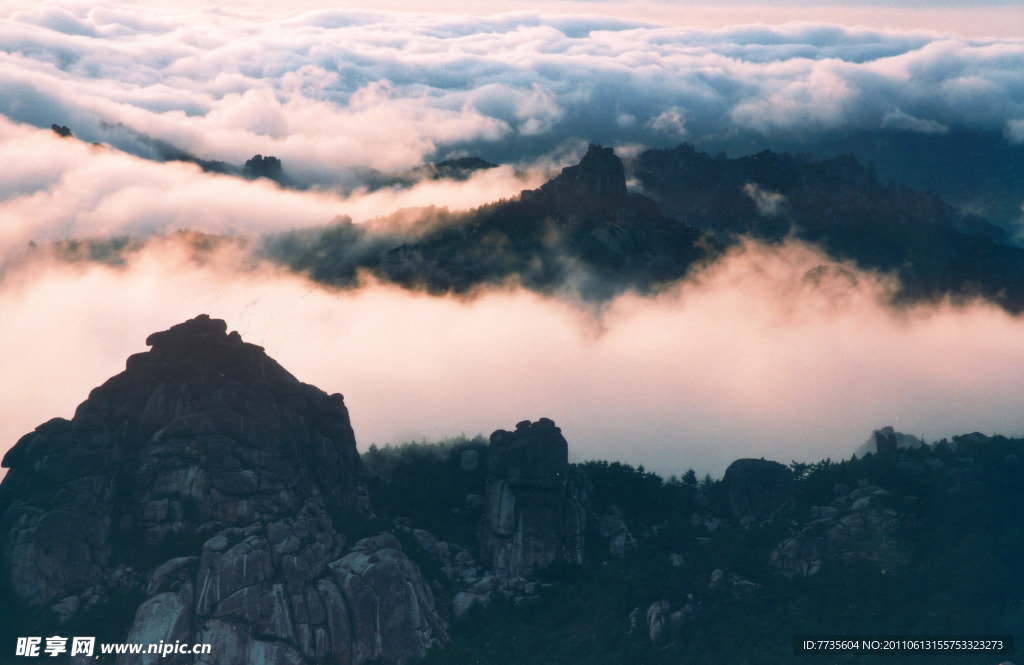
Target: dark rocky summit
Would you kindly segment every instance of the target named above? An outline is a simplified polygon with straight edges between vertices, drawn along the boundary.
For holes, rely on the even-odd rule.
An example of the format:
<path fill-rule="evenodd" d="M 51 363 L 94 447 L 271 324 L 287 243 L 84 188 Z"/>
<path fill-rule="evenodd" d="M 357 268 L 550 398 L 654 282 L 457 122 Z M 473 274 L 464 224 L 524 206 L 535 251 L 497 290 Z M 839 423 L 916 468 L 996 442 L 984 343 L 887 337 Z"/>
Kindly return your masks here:
<path fill-rule="evenodd" d="M 277 181 L 281 181 L 284 179 L 283 166 L 279 158 L 272 156 L 264 156 L 257 154 L 245 162 L 243 169 L 243 175 L 247 178 L 251 179 L 260 178 L 266 178 Z"/>
<path fill-rule="evenodd" d="M 875 430 L 873 434 L 876 444 L 876 452 L 881 459 L 891 460 L 895 458 L 898 450 L 898 441 L 897 436 L 892 427 L 887 427 L 880 430 Z"/>
<path fill-rule="evenodd" d="M 0 597 L 7 612 L 17 606 L 22 630 L 60 622 L 63 631 L 101 622 L 111 631 L 112 641 L 211 643 L 214 660 L 189 656 L 181 663 L 361 663 L 371 659 L 397 663 L 423 654 L 434 643 L 448 639 L 429 588 L 394 536 L 384 533 L 349 544 L 340 524 L 370 510 L 344 398 L 301 383 L 256 346 L 245 342 L 223 322 L 204 315 L 148 337 L 152 350 L 129 357 L 126 370 L 93 391 L 71 420 L 52 419 L 21 439 L 2 460 L 10 470 L 0 488 Z"/>
<path fill-rule="evenodd" d="M 603 300 L 626 289 L 652 290 L 687 273 L 691 265 L 709 256 L 709 244 L 701 242 L 702 235 L 690 226 L 663 216 L 652 199 L 627 191 L 623 164 L 610 148 L 591 145 L 579 164 L 564 168 L 559 175 L 538 189 L 523 191 L 519 198 L 492 204 L 453 218 L 448 224 L 425 228 L 422 233 L 390 249 L 367 265 L 378 277 L 412 288 L 423 288 L 436 293 L 473 291 L 481 286 L 515 282 L 532 289 L 550 291 L 571 285 L 587 300 Z"/>
<path fill-rule="evenodd" d="M 559 176 L 543 185 L 540 189 L 524 192 L 525 197 L 553 200 L 566 215 L 585 211 L 592 215 L 601 215 L 613 217 L 621 215 L 628 199 L 624 168 L 622 162 L 614 153 L 613 149 L 591 144 L 579 164 L 564 168 Z M 635 202 L 643 198 L 636 197 Z"/>
<path fill-rule="evenodd" d="M 557 561 L 579 564 L 583 563 L 586 519 L 586 481 L 571 471 L 568 462 L 568 445 L 559 428 L 550 419 L 542 418 L 535 423 L 519 422 L 514 432 L 499 430 L 492 433 L 485 501 L 485 510 L 480 529 L 481 561 L 487 563 L 498 578 L 524 578 L 535 569 L 544 568 Z"/>

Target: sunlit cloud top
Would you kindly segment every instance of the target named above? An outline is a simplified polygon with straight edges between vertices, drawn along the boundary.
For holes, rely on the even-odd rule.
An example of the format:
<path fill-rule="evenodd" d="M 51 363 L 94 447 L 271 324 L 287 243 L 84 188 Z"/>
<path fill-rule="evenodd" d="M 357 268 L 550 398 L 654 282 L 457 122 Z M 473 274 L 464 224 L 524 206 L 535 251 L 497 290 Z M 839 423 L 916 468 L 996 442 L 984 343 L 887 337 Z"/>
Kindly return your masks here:
<path fill-rule="evenodd" d="M 0 113 L 12 120 L 41 127 L 55 123 L 70 127 L 77 137 L 157 159 L 166 144 L 201 158 L 240 164 L 255 153 L 278 155 L 298 183 L 328 187 L 358 186 L 360 169 L 399 171 L 428 161 L 472 153 L 505 163 L 530 163 L 554 155 L 578 156 L 581 144 L 664 147 L 686 140 L 720 144 L 751 137 L 764 141 L 811 141 L 827 132 L 887 129 L 932 133 L 958 127 L 1002 132 L 1016 142 L 1024 115 L 1024 39 L 960 38 L 951 33 L 885 30 L 807 22 L 708 29 L 668 26 L 598 15 L 550 15 L 529 11 L 483 16 L 324 9 L 263 20 L 210 10 L 147 12 L 133 6 L 94 7 L 46 5 L 17 11 L 0 26 Z"/>

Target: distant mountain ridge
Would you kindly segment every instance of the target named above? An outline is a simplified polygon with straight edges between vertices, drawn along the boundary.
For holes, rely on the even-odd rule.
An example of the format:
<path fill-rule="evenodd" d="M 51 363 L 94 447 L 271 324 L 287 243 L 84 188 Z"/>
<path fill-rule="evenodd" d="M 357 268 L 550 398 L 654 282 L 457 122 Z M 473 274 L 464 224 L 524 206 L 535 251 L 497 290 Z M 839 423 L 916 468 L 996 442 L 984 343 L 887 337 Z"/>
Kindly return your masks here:
<path fill-rule="evenodd" d="M 256 251 L 262 257 L 334 288 L 356 288 L 362 272 L 406 288 L 436 293 L 471 294 L 481 289 L 513 285 L 597 304 L 629 291 L 645 294 L 658 293 L 724 256 L 729 247 L 742 242 L 768 243 L 803 242 L 821 250 L 829 259 L 895 278 L 892 305 L 986 300 L 1015 315 L 1024 311 L 1024 248 L 1011 230 L 949 205 L 938 196 L 892 183 L 882 185 L 875 171 L 849 154 L 822 160 L 764 151 L 744 157 L 711 156 L 685 144 L 669 150 L 649 150 L 623 161 L 609 148 L 591 144 L 582 159 L 536 189 L 462 213 L 436 207 L 401 211 L 362 225 L 340 216 L 333 224 L 263 237 Z M 140 250 L 146 243 L 124 238 L 70 240 L 55 244 L 55 258 L 123 264 L 125 254 Z M 478 158 L 460 158 L 425 167 L 391 182 L 407 185 L 421 178 L 463 179 L 494 166 Z M 248 162 L 251 176 L 281 176 L 280 161 L 258 155 Z"/>
<path fill-rule="evenodd" d="M 976 297 L 988 299 L 1016 314 L 1024 309 L 1024 251 L 1003 228 L 950 206 L 937 196 L 898 185 L 881 185 L 872 167 L 864 167 L 850 154 L 822 161 L 813 161 L 766 151 L 740 158 L 711 157 L 686 144 L 670 150 L 645 151 L 629 162 L 632 175 L 667 214 L 722 238 L 750 237 L 771 243 L 793 238 L 817 245 L 838 260 L 851 260 L 864 269 L 895 274 L 901 283 L 900 300 L 912 302 L 950 297 L 955 300 Z"/>
<path fill-rule="evenodd" d="M 882 185 L 873 171 L 848 154 L 819 162 L 767 151 L 741 158 L 712 157 L 685 144 L 671 150 L 649 150 L 623 162 L 610 149 L 592 144 L 582 159 L 536 190 L 464 213 L 447 213 L 404 234 L 374 235 L 365 228 L 343 222 L 322 231 L 303 232 L 267 239 L 267 255 L 326 284 L 353 285 L 357 270 L 365 269 L 384 280 L 437 293 L 466 293 L 482 287 L 513 282 L 541 292 L 574 291 L 586 301 L 601 301 L 627 290 L 649 293 L 685 277 L 696 267 L 714 261 L 731 245 L 746 239 L 772 244 L 795 239 L 818 247 L 837 261 L 851 261 L 864 270 L 892 274 L 900 283 L 896 303 L 983 298 L 1013 313 L 1024 311 L 1024 251 L 1002 227 L 957 210 L 934 195 L 895 184 Z M 627 189 L 627 179 L 638 184 L 640 193 Z"/>

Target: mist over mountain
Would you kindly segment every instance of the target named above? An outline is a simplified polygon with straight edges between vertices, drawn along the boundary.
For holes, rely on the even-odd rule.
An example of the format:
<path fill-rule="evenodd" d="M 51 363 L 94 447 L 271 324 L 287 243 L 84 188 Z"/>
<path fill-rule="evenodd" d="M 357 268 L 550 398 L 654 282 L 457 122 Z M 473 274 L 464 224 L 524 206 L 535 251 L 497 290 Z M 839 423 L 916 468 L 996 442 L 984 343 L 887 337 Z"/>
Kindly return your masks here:
<path fill-rule="evenodd" d="M 586 300 L 601 301 L 627 289 L 647 290 L 684 275 L 694 262 L 708 255 L 707 249 L 698 246 L 699 232 L 662 215 L 648 197 L 628 193 L 622 164 L 610 149 L 592 145 L 578 165 L 564 168 L 561 174 L 536 190 L 523 191 L 522 196 L 464 213 L 427 214 L 405 234 L 375 236 L 372 223 L 365 231 L 344 222 L 319 234 L 289 234 L 266 241 L 267 255 L 328 284 L 353 285 L 358 267 L 368 269 L 374 276 L 411 288 L 422 288 L 433 293 L 468 293 L 483 287 L 514 283 L 548 294 L 561 290 L 576 291 Z M 377 252 L 365 252 L 368 246 L 376 247 Z"/>
<path fill-rule="evenodd" d="M 48 319 L 73 310 L 83 320 L 76 360 L 92 367 L 59 393 L 29 400 L 21 389 L 43 375 L 31 358 L 59 377 L 71 354 L 39 353 L 12 360 L 8 398 L 39 417 L 71 407 L 71 386 L 100 378 L 150 321 L 222 304 L 329 386 L 355 370 L 351 391 L 371 405 L 360 412 L 370 443 L 477 433 L 526 409 L 547 408 L 594 453 L 644 463 L 667 474 L 678 472 L 678 451 L 689 451 L 697 469 L 721 472 L 732 458 L 770 448 L 832 455 L 863 442 L 865 428 L 896 421 L 930 441 L 965 429 L 1016 433 L 1014 393 L 1022 378 L 1008 368 L 1017 352 L 1019 250 L 1000 228 L 949 206 L 933 195 L 882 182 L 872 170 L 849 156 L 823 160 L 762 151 L 744 158 L 713 157 L 687 145 L 621 158 L 598 145 L 548 179 L 515 175 L 509 167 L 474 168 L 468 179 L 429 178 L 348 198 L 200 171 L 187 165 L 149 163 L 54 137 L 11 129 L 11 143 L 62 159 L 11 181 L 13 193 L 7 207 L 25 221 L 6 228 L 9 249 L 0 304 L 12 322 L 7 334 L 11 347 L 28 348 L 55 329 Z M 529 370 L 543 357 L 546 381 L 504 398 L 489 377 L 501 372 L 515 385 L 531 385 Z M 456 201 L 467 194 L 486 205 L 406 207 L 383 218 L 375 212 L 403 201 Z M 632 388 L 619 413 L 593 414 L 588 404 L 607 401 L 626 376 Z M 333 347 L 341 338 L 367 351 L 358 360 L 314 350 Z M 118 293 L 114 299 L 64 298 L 59 283 L 76 290 L 85 279 L 92 294 Z M 383 384 L 415 404 L 396 422 Z M 316 340 L 308 349 L 291 348 L 286 339 L 299 327 Z M 83 232 L 46 242 L 62 219 Z M 318 224 L 345 210 L 359 211 L 359 217 Z M 25 308 L 25 300 L 62 303 L 49 309 Z M 48 190 L 33 183 L 62 174 Z M 767 396 L 761 384 L 786 386 Z M 627 425 L 643 413 L 640 431 Z M 883 388 L 865 394 L 864 381 Z M 935 367 L 935 353 L 950 361 Z M 509 328 L 509 317 L 526 325 Z"/>
<path fill-rule="evenodd" d="M 881 184 L 873 167 L 864 167 L 851 155 L 818 161 L 765 151 L 743 158 L 712 157 L 685 144 L 671 150 L 648 150 L 628 160 L 629 176 L 643 194 L 628 192 L 626 169 L 610 149 L 592 145 L 583 159 L 538 189 L 525 191 L 517 198 L 463 213 L 429 211 L 406 231 L 375 233 L 373 223 L 361 229 L 344 220 L 327 229 L 286 234 L 266 241 L 267 255 L 328 285 L 356 286 L 360 268 L 386 281 L 435 293 L 462 293 L 510 282 L 545 293 L 575 293 L 585 301 L 600 302 L 627 290 L 649 293 L 688 276 L 696 264 L 714 262 L 728 246 L 747 240 L 769 244 L 800 240 L 821 248 L 834 260 L 895 277 L 899 284 L 893 303 L 935 302 L 947 297 L 959 302 L 981 297 L 1015 314 L 1024 309 L 1024 251 L 1006 229 L 947 204 L 937 196 L 901 185 Z"/>
<path fill-rule="evenodd" d="M 98 642 L 210 643 L 212 652 L 156 658 L 177 665 L 336 665 L 493 663 L 793 663 L 798 634 L 1015 635 L 1024 623 L 1022 492 L 1024 362 L 1024 45 L 1013 0 L 865 3 L 554 0 L 511 11 L 500 3 L 326 2 L 9 2 L 0 14 L 0 368 L 0 662 L 30 650 L 30 636 L 96 635 Z M 837 654 L 836 665 L 922 662 L 936 655 Z M 939 655 L 952 663 L 989 665 L 1015 658 L 1009 651 Z M 130 665 L 152 661 L 125 654 L 99 661 Z M 38 660 L 82 665 L 66 653 Z"/>
<path fill-rule="evenodd" d="M 623 161 L 610 149 L 591 144 L 583 158 L 537 189 L 522 191 L 519 196 L 462 212 L 441 208 L 409 209 L 362 224 L 340 216 L 330 225 L 265 236 L 256 256 L 278 262 L 329 287 L 359 287 L 361 272 L 385 281 L 436 294 L 469 294 L 482 288 L 516 285 L 547 294 L 559 293 L 597 304 L 624 292 L 653 293 L 716 261 L 732 245 L 748 241 L 763 243 L 804 242 L 821 249 L 834 261 L 895 278 L 899 283 L 892 304 L 985 299 L 1015 314 L 1024 308 L 1024 253 L 1013 230 L 951 205 L 934 194 L 894 183 L 882 184 L 874 164 L 864 166 L 852 154 L 820 160 L 763 150 L 745 157 L 712 156 L 684 143 L 670 150 L 646 150 Z M 72 238 L 56 244 L 58 258 L 123 263 L 124 253 L 142 249 L 145 238 Z M 423 167 L 391 180 L 388 187 L 409 187 L 420 181 L 462 181 L 496 167 L 480 158 L 461 158 Z M 280 159 L 255 155 L 237 174 L 286 183 Z M 221 243 L 211 235 L 209 248 Z"/>
<path fill-rule="evenodd" d="M 1024 48 L 1008 31 L 1013 8 L 877 11 L 815 8 L 678 7 L 661 2 L 645 17 L 616 3 L 582 3 L 572 10 L 466 15 L 429 6 L 414 14 L 353 7 L 212 8 L 189 3 L 160 8 L 105 0 L 92 6 L 11 4 L 0 26 L 0 156 L 11 167 L 0 186 L 0 339 L 5 349 L 0 432 L 7 443 L 54 413 L 70 417 L 80 394 L 116 371 L 145 335 L 203 311 L 218 311 L 299 371 L 358 400 L 364 445 L 477 433 L 533 412 L 553 416 L 581 451 L 676 474 L 683 452 L 697 470 L 719 473 L 734 459 L 785 449 L 791 457 L 839 456 L 883 422 L 930 441 L 965 431 L 1019 433 L 1020 333 L 1017 252 Z M 637 157 L 674 152 L 680 144 L 694 146 L 693 163 L 724 153 L 721 169 L 662 188 L 636 171 Z M 591 144 L 611 148 L 622 161 L 626 198 L 615 170 L 609 197 L 574 180 Z M 694 208 L 713 195 L 723 204 L 720 216 Z M 692 203 L 672 200 L 674 188 L 693 192 Z M 828 210 L 831 195 L 842 195 L 845 212 Z M 356 357 L 333 352 L 340 346 L 362 349 Z M 307 343 L 289 343 L 301 329 Z"/>

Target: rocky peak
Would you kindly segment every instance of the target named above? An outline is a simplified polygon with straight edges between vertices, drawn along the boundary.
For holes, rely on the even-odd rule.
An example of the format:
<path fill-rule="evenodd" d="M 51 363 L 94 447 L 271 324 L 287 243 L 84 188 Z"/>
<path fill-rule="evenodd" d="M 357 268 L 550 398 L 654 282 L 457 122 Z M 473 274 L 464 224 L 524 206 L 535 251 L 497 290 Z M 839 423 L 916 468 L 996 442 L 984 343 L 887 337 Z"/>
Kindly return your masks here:
<path fill-rule="evenodd" d="M 227 325 L 225 321 L 211 318 L 206 314 L 201 314 L 195 318 L 173 326 L 169 330 L 153 333 L 147 337 L 146 342 L 148 346 L 154 347 L 154 351 L 164 351 L 170 348 L 179 348 L 204 342 L 215 344 L 227 342 Z M 230 340 L 234 343 L 241 343 L 241 336 L 236 332 L 232 332 Z"/>
<path fill-rule="evenodd" d="M 606 206 L 618 206 L 625 198 L 627 192 L 623 165 L 612 149 L 590 144 L 588 151 L 575 170 L 575 191 L 580 198 L 595 200 Z"/>
<path fill-rule="evenodd" d="M 325 510 L 356 509 L 365 494 L 360 485 L 360 463 L 346 406 L 340 394 L 331 395 L 302 383 L 267 355 L 261 347 L 243 342 L 237 332 L 227 333 L 226 323 L 203 315 L 148 337 L 152 350 L 129 357 L 125 370 L 92 392 L 70 421 L 55 420 L 21 439 L 4 459 L 13 485 L 32 493 L 34 478 L 65 481 L 80 479 L 83 471 L 96 472 L 113 496 L 131 495 L 130 505 L 114 507 L 127 513 L 118 517 L 123 533 L 135 533 L 144 543 L 155 546 L 294 511 L 311 502 Z"/>
<path fill-rule="evenodd" d="M 253 179 L 262 177 L 278 181 L 283 180 L 283 169 L 281 160 L 273 156 L 263 156 L 258 154 L 246 161 L 243 170 L 243 175 L 248 178 Z"/>
<path fill-rule="evenodd" d="M 491 443 L 489 475 L 492 479 L 505 478 L 512 484 L 554 488 L 561 488 L 564 484 L 569 469 L 568 458 L 568 445 L 560 430 L 550 419 L 542 418 L 536 422 L 524 421 L 517 424 L 514 433 L 499 429 L 490 436 Z"/>
<path fill-rule="evenodd" d="M 556 561 L 583 563 L 587 502 L 586 480 L 570 472 L 568 461 L 568 445 L 559 428 L 550 419 L 542 418 L 536 422 L 521 421 L 514 432 L 498 430 L 491 435 L 484 515 L 481 522 L 481 560 L 501 578 L 524 577 L 536 568 L 544 568 Z"/>
<path fill-rule="evenodd" d="M 120 617 L 130 642 L 210 642 L 220 663 L 359 663 L 372 658 L 394 663 L 425 652 L 432 643 L 445 639 L 445 627 L 435 609 L 429 588 L 393 537 L 383 534 L 348 551 L 340 520 L 369 509 L 353 432 L 343 398 L 300 382 L 257 346 L 245 342 L 223 322 L 203 315 L 147 338 L 152 350 L 129 357 L 126 370 L 92 391 L 71 420 L 53 419 L 21 439 L 3 459 L 10 470 L 0 488 L 0 600 L 26 607 L 27 628 L 42 630 L 51 610 L 71 624 L 94 621 L 128 598 L 137 605 L 133 617 Z M 387 626 L 376 621 L 382 612 L 390 613 Z"/>
<path fill-rule="evenodd" d="M 564 168 L 558 177 L 541 187 L 540 191 L 553 196 L 557 199 L 564 199 L 591 212 L 598 211 L 615 214 L 628 199 L 623 163 L 614 153 L 613 149 L 590 144 L 587 152 L 578 164 Z"/>

